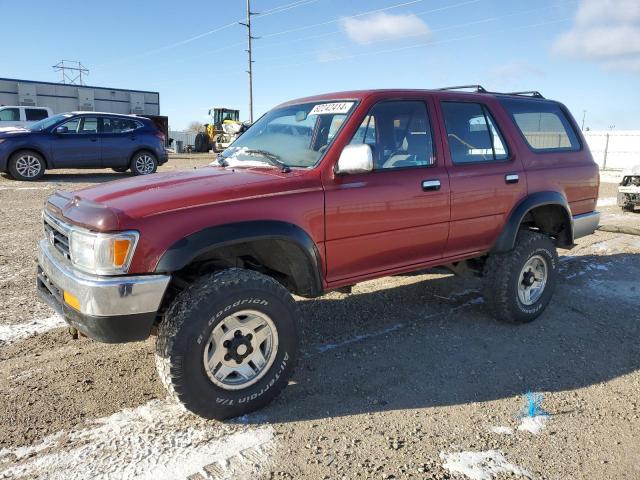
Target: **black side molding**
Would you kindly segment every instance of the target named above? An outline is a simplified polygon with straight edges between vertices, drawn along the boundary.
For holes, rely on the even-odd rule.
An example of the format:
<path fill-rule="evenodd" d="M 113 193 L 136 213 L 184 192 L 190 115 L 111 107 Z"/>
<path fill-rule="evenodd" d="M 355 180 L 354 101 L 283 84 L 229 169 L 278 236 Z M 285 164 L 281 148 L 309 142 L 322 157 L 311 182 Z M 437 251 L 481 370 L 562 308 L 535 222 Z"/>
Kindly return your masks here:
<path fill-rule="evenodd" d="M 517 234 L 522 221 L 528 212 L 536 207 L 545 206 L 561 206 L 564 213 L 564 223 L 566 231 L 563 238 L 559 238 L 558 242 L 560 246 L 569 246 L 573 244 L 573 234 L 572 219 L 569 206 L 565 197 L 558 192 L 552 191 L 543 191 L 534 193 L 526 197 L 512 210 L 503 230 L 492 248 L 492 252 L 500 253 L 509 251 L 514 247 Z"/>
<path fill-rule="evenodd" d="M 218 248 L 246 242 L 265 240 L 273 240 L 280 241 L 287 246 L 287 255 L 291 255 L 290 265 L 294 276 L 302 293 L 313 296 L 321 294 L 323 290 L 322 283 L 322 266 L 319 253 L 313 240 L 303 229 L 294 224 L 281 221 L 248 221 L 209 227 L 187 236 L 178 241 L 167 250 L 160 259 L 155 269 L 156 272 L 173 272 L 181 270 L 195 260 Z"/>

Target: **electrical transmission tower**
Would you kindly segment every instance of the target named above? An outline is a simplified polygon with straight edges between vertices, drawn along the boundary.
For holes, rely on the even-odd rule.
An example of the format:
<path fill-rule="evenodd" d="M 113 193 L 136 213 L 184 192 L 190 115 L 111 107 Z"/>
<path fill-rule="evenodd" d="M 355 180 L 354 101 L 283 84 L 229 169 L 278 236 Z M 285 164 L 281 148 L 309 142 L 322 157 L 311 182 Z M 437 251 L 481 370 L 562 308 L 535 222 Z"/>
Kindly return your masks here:
<path fill-rule="evenodd" d="M 63 73 L 61 83 L 73 85 L 84 85 L 83 79 L 83 75 L 89 75 L 89 70 L 82 65 L 80 61 L 61 60 L 60 62 L 52 67 L 54 71 Z"/>
<path fill-rule="evenodd" d="M 250 0 L 246 0 L 246 23 L 240 22 L 239 23 L 247 28 L 248 35 L 247 38 L 247 48 L 246 52 L 248 53 L 248 71 L 247 69 L 249 85 L 249 109 L 250 123 L 253 123 L 253 84 L 252 69 L 253 65 L 252 54 L 252 40 L 259 38 L 257 37 L 253 37 L 251 31 L 251 17 L 257 15 L 257 13 L 251 11 Z"/>

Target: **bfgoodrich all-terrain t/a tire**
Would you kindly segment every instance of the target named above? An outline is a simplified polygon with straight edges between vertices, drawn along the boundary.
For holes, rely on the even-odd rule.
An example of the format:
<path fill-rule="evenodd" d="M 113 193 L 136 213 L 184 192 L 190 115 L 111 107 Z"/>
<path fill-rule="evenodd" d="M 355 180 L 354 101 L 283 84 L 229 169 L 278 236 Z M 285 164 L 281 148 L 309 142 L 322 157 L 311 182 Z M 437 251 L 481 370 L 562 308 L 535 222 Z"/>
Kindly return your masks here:
<path fill-rule="evenodd" d="M 556 248 L 552 240 L 549 236 L 533 231 L 521 230 L 518 234 L 514 248 L 510 252 L 490 255 L 485 265 L 484 274 L 484 297 L 494 317 L 501 321 L 513 323 L 525 323 L 533 321 L 542 313 L 550 301 L 557 281 L 558 259 Z"/>
<path fill-rule="evenodd" d="M 254 271 L 239 269 L 229 269 L 203 277 L 178 295 L 160 326 L 156 343 L 156 365 L 161 379 L 171 396 L 193 413 L 207 418 L 224 419 L 246 414 L 264 406 L 274 399 L 287 384 L 298 359 L 298 336 L 297 321 L 300 315 L 297 305 L 287 290 L 272 278 Z"/>

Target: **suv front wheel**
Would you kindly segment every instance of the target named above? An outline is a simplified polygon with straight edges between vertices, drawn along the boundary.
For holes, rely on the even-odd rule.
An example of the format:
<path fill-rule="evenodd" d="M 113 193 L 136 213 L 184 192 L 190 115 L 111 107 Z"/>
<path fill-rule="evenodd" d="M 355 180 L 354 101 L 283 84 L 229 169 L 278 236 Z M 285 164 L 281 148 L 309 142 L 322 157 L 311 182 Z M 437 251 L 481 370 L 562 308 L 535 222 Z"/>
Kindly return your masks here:
<path fill-rule="evenodd" d="M 521 230 L 518 234 L 514 248 L 510 252 L 490 255 L 485 265 L 484 274 L 485 279 L 484 297 L 493 315 L 499 320 L 512 323 L 525 323 L 533 321 L 542 313 L 550 301 L 555 288 L 558 272 L 558 258 L 555 245 L 549 236 L 533 231 Z"/>
<path fill-rule="evenodd" d="M 171 395 L 193 413 L 207 418 L 224 419 L 249 413 L 268 404 L 286 386 L 295 366 L 298 355 L 298 335 L 297 324 L 300 314 L 295 302 L 287 290 L 272 278 L 254 271 L 239 269 L 229 269 L 203 277 L 179 294 L 160 325 L 156 345 L 156 364 L 160 378 Z"/>
<path fill-rule="evenodd" d="M 24 151 L 19 151 L 12 155 L 9 161 L 9 172 L 14 179 L 25 181 L 31 181 L 39 179 L 44 175 L 46 165 L 43 157 L 36 152 L 28 150 L 22 150 Z"/>
<path fill-rule="evenodd" d="M 132 159 L 130 166 L 131 170 L 134 175 L 146 175 L 154 173 L 157 170 L 158 164 L 157 158 L 149 152 L 144 151 L 142 152 L 136 153 Z"/>

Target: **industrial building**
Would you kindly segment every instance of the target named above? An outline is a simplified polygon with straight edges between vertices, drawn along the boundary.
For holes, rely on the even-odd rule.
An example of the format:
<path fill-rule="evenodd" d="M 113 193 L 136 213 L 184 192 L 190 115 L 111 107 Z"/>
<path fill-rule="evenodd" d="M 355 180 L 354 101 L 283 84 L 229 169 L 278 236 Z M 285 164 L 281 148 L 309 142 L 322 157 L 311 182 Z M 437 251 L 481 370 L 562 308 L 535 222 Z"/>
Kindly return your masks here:
<path fill-rule="evenodd" d="M 52 109 L 54 114 L 72 111 L 96 111 L 125 114 L 133 114 L 149 116 L 160 116 L 160 97 L 159 92 L 78 85 L 15 79 L 0 78 L 0 105 L 31 106 L 48 107 Z"/>

